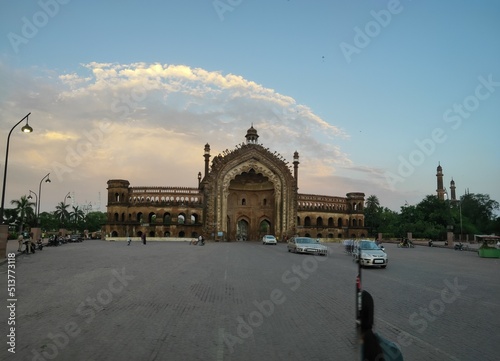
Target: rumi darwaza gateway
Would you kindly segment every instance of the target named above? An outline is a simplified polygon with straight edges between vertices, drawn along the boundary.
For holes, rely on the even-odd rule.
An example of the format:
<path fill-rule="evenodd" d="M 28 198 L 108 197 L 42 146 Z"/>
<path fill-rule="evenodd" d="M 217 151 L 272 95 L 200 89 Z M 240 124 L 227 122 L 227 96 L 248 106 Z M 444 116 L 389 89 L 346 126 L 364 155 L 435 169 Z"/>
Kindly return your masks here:
<path fill-rule="evenodd" d="M 307 236 L 317 238 L 358 238 L 366 236 L 363 211 L 365 194 L 360 192 L 347 193 L 346 197 L 305 194 L 298 193 L 299 155 L 296 151 L 293 156 L 293 169 L 283 157 L 258 143 L 259 134 L 252 124 L 245 137 L 245 142 L 214 157 L 210 163 L 210 144 L 204 146 L 204 175 L 198 172 L 198 188 L 165 186 L 131 187 L 128 180 L 112 179 L 107 182 L 108 188 L 107 221 L 103 231 L 109 237 L 138 237 L 145 233 L 147 237 L 181 237 L 194 238 L 201 234 L 207 239 L 219 241 L 260 241 L 264 234 L 274 234 L 278 240 L 285 240 L 294 235 Z"/>

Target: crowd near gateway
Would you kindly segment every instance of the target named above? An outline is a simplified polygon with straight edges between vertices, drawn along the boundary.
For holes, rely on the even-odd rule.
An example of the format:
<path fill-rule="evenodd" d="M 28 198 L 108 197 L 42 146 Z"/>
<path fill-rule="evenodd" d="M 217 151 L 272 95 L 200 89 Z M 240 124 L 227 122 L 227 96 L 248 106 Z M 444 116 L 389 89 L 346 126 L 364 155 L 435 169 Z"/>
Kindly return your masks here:
<path fill-rule="evenodd" d="M 365 194 L 361 192 L 350 192 L 343 196 L 305 194 L 298 193 L 299 155 L 297 151 L 293 154 L 293 161 L 290 165 L 283 156 L 259 143 L 257 130 L 252 125 L 247 131 L 244 142 L 213 157 L 208 142 L 204 147 L 204 173 L 198 172 L 198 187 L 182 187 L 162 186 L 132 187 L 128 180 L 112 179 L 107 182 L 108 198 L 105 232 L 108 237 L 139 237 L 144 234 L 148 237 L 184 237 L 195 238 L 200 235 L 222 241 L 234 241 L 239 240 L 260 241 L 265 234 L 274 234 L 280 242 L 294 235 L 307 236 L 317 238 L 363 238 L 368 233 L 364 225 L 364 204 Z"/>

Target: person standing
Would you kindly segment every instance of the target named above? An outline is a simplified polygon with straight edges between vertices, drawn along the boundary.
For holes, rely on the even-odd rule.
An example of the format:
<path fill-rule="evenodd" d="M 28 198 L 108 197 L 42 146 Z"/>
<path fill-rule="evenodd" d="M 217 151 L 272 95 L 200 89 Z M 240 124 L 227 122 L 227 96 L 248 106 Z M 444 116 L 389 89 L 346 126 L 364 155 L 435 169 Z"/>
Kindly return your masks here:
<path fill-rule="evenodd" d="M 146 235 L 147 234 L 143 233 L 142 232 L 141 239 L 144 245 L 146 245 Z"/>

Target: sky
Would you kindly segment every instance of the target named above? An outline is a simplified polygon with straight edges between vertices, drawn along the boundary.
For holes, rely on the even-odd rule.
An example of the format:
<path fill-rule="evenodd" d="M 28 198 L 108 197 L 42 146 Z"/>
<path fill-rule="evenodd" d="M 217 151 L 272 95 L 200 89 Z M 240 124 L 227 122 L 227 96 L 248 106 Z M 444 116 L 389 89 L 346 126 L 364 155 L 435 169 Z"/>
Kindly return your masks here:
<path fill-rule="evenodd" d="M 106 1 L 50 0 L 27 1 L 0 0 L 0 163 L 3 170 L 8 131 L 28 113 L 33 133 L 21 133 L 22 121 L 10 135 L 5 207 L 33 191 L 40 200 L 40 211 L 53 211 L 61 201 L 86 209 L 106 211 L 108 179 L 126 179 L 134 186 L 164 186 L 197 187 L 197 172 L 204 172 L 204 145 L 210 144 L 212 157 L 245 141 L 246 130 L 253 126 L 258 132 L 260 142 L 292 163 L 295 150 L 300 154 L 299 193 L 340 196 L 353 191 L 377 196 L 382 206 L 398 211 L 404 204 L 417 204 L 428 195 L 436 195 L 436 167 L 441 164 L 447 189 L 453 178 L 458 197 L 466 192 L 482 193 L 500 202 L 500 1 L 429 1 L 233 0 Z M 41 182 L 48 173 L 51 183 Z"/>

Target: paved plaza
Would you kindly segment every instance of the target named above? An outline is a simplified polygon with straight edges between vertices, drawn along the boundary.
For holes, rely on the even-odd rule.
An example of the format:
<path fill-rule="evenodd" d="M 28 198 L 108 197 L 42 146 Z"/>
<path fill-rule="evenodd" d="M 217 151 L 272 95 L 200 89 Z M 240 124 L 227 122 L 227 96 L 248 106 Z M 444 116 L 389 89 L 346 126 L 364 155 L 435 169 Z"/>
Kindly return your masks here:
<path fill-rule="evenodd" d="M 15 263 L 15 295 L 7 295 L 8 263 L 0 265 L 3 293 L 2 321 L 4 333 L 11 332 L 9 322 L 15 321 L 14 342 L 1 350 L 0 360 L 80 360 L 85 361 L 124 360 L 360 360 L 355 323 L 355 281 L 357 267 L 339 244 L 329 244 L 330 256 L 324 257 L 288 253 L 285 244 L 270 246 L 250 242 L 216 243 L 209 242 L 204 246 L 192 246 L 187 242 L 150 242 L 146 244 L 90 240 L 45 249 L 33 255 L 16 255 Z M 375 299 L 375 330 L 400 345 L 406 360 L 497 360 L 500 349 L 500 259 L 480 259 L 476 253 L 418 246 L 413 249 L 400 249 L 394 244 L 386 244 L 389 261 L 388 269 L 362 269 L 362 285 Z"/>

